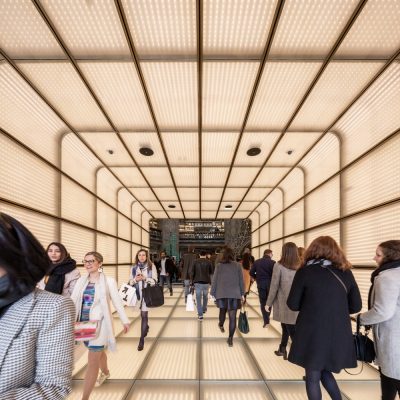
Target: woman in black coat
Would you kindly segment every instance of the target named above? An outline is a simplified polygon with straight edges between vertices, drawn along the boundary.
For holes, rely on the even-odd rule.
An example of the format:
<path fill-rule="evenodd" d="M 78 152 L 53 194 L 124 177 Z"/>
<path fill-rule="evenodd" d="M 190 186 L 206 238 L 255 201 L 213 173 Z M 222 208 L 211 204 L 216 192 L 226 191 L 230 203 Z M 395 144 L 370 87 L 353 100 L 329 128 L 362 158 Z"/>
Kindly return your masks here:
<path fill-rule="evenodd" d="M 287 302 L 290 309 L 300 312 L 296 322 L 296 331 L 289 355 L 289 361 L 305 368 L 306 374 L 306 387 L 308 398 L 312 400 L 318 400 L 322 399 L 320 380 L 332 399 L 341 400 L 341 393 L 331 372 L 338 372 L 342 369 L 356 367 L 357 363 L 353 341 L 351 324 L 349 315 L 361 310 L 361 299 L 358 287 L 351 271 L 351 266 L 343 252 L 333 238 L 326 236 L 321 236 L 313 241 L 306 251 L 304 257 L 305 263 L 296 273 Z"/>

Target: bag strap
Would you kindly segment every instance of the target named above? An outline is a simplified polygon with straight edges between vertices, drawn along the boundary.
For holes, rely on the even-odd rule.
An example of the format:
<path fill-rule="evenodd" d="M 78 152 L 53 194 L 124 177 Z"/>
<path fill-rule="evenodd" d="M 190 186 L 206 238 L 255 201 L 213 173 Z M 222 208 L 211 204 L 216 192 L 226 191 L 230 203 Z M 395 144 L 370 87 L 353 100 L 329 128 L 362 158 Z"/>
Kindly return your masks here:
<path fill-rule="evenodd" d="M 339 278 L 339 276 L 332 271 L 328 266 L 321 265 L 321 267 L 329 271 L 340 283 L 343 287 L 347 295 L 347 292 L 348 294 L 347 288 L 343 281 Z"/>

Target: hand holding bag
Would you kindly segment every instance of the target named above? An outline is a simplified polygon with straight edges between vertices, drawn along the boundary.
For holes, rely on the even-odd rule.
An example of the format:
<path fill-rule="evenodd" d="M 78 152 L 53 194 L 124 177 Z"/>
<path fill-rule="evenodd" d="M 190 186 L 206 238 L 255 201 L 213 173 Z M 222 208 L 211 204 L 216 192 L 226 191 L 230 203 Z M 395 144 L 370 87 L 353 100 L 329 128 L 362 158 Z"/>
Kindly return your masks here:
<path fill-rule="evenodd" d="M 162 287 L 158 285 L 150 286 L 149 284 L 144 288 L 142 290 L 143 299 L 145 302 L 147 307 L 149 308 L 153 308 L 162 306 L 164 303 L 164 296 Z"/>
<path fill-rule="evenodd" d="M 121 286 L 119 290 L 119 294 L 124 305 L 129 306 L 135 306 L 136 304 L 137 299 L 136 292 L 136 288 L 126 283 Z"/>
<path fill-rule="evenodd" d="M 353 335 L 354 345 L 355 343 L 356 354 L 357 360 L 360 361 L 370 363 L 375 360 L 375 353 L 374 342 L 367 336 L 370 330 L 366 330 L 364 334 L 360 332 L 360 314 L 357 317 L 357 322 L 356 331 Z"/>
<path fill-rule="evenodd" d="M 247 312 L 245 310 L 245 306 L 243 305 L 240 311 L 238 322 L 238 328 L 241 333 L 245 334 L 249 333 L 249 325 L 247 316 Z"/>

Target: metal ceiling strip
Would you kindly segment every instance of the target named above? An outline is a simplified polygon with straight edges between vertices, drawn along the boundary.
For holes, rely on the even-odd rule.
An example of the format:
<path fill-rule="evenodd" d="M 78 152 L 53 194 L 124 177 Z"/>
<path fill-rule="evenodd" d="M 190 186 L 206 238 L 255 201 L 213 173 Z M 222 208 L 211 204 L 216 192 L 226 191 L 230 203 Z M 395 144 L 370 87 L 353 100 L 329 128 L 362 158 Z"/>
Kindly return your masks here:
<path fill-rule="evenodd" d="M 146 99 L 147 105 L 149 109 L 155 128 L 167 165 L 175 190 L 184 218 L 185 216 L 180 197 L 168 157 L 161 134 L 154 110 L 147 87 L 142 70 L 141 69 L 140 62 L 136 51 L 123 6 L 120 0 L 115 0 L 115 4 L 126 39 L 131 53 L 132 59 L 135 65 L 138 76 Z M 154 194 L 159 201 L 164 210 L 169 218 L 169 216 L 163 205 L 154 192 Z M 139 169 L 140 170 L 139 164 L 135 163 Z M 152 188 L 149 183 L 150 190 Z"/>
<path fill-rule="evenodd" d="M 243 197 L 238 206 L 242 203 L 250 189 L 271 157 L 274 151 L 283 138 L 287 131 L 309 96 L 312 91 L 323 74 L 328 65 L 331 61 L 335 53 L 351 28 L 366 4 L 368 0 L 360 0 L 360 1 L 340 34 L 313 80 L 292 115 L 289 119 L 282 131 L 278 139 L 275 143 L 271 151 L 265 160 L 258 173 L 253 180 L 249 186 L 248 190 Z M 236 212 L 237 208 L 236 208 L 231 218 L 233 218 Z M 320 140 L 318 139 L 316 143 Z"/>
<path fill-rule="evenodd" d="M 53 34 L 58 43 L 71 63 L 75 70 L 78 75 L 93 98 L 99 108 L 103 114 L 110 126 L 118 137 L 122 144 L 148 185 L 151 190 L 152 188 L 150 184 L 140 168 L 131 152 L 121 136 L 120 133 L 112 121 L 84 75 L 81 70 L 77 62 L 69 50 L 52 22 L 41 4 L 39 0 L 31 0 L 35 6 L 37 10 L 50 30 Z M 155 193 L 153 193 L 156 198 L 160 203 L 165 213 L 168 215 L 167 211 L 165 209 Z"/>
<path fill-rule="evenodd" d="M 0 48 L 0 54 L 6 59 L 8 63 L 19 75 L 46 104 L 57 116 L 69 129 L 90 151 L 104 166 L 115 178 L 121 185 L 123 187 L 130 192 L 132 196 L 136 199 L 134 195 L 123 183 L 113 172 L 110 167 L 106 165 L 106 164 L 102 159 L 91 147 L 85 140 L 69 123 L 60 113 L 39 90 L 19 68 L 9 56 Z M 147 212 L 151 215 L 150 211 L 146 209 Z M 57 168 L 56 166 L 53 167 Z M 65 173 L 62 174 L 66 175 Z"/>
<path fill-rule="evenodd" d="M 202 113 L 202 96 L 203 74 L 203 0 L 196 0 L 196 9 L 197 31 L 197 73 L 198 82 L 197 80 L 198 92 L 198 146 L 199 168 L 199 218 L 202 219 L 202 206 L 201 208 L 202 200 L 202 133 L 203 127 L 202 122 L 203 118 Z"/>
<path fill-rule="evenodd" d="M 257 90 L 261 80 L 262 75 L 268 56 L 272 43 L 275 34 L 277 29 L 279 20 L 282 13 L 283 7 L 286 0 L 279 0 L 275 12 L 268 36 L 266 44 L 263 53 L 263 55 L 257 74 L 253 87 L 249 102 L 236 146 L 226 180 L 218 207 L 216 211 L 215 218 L 217 218 L 222 202 L 225 192 L 233 167 L 237 154 L 240 144 L 250 113 L 255 97 Z"/>

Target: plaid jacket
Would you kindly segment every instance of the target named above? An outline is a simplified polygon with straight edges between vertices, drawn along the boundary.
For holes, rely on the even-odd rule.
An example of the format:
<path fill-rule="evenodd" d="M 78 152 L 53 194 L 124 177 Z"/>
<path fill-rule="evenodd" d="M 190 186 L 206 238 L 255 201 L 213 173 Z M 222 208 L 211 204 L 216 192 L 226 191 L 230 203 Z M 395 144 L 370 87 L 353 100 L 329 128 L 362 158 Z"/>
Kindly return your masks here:
<path fill-rule="evenodd" d="M 0 400 L 24 400 L 63 399 L 71 392 L 71 380 L 73 361 L 73 325 L 75 314 L 74 306 L 70 299 L 48 292 L 37 289 L 12 305 L 6 313 L 0 320 Z"/>

